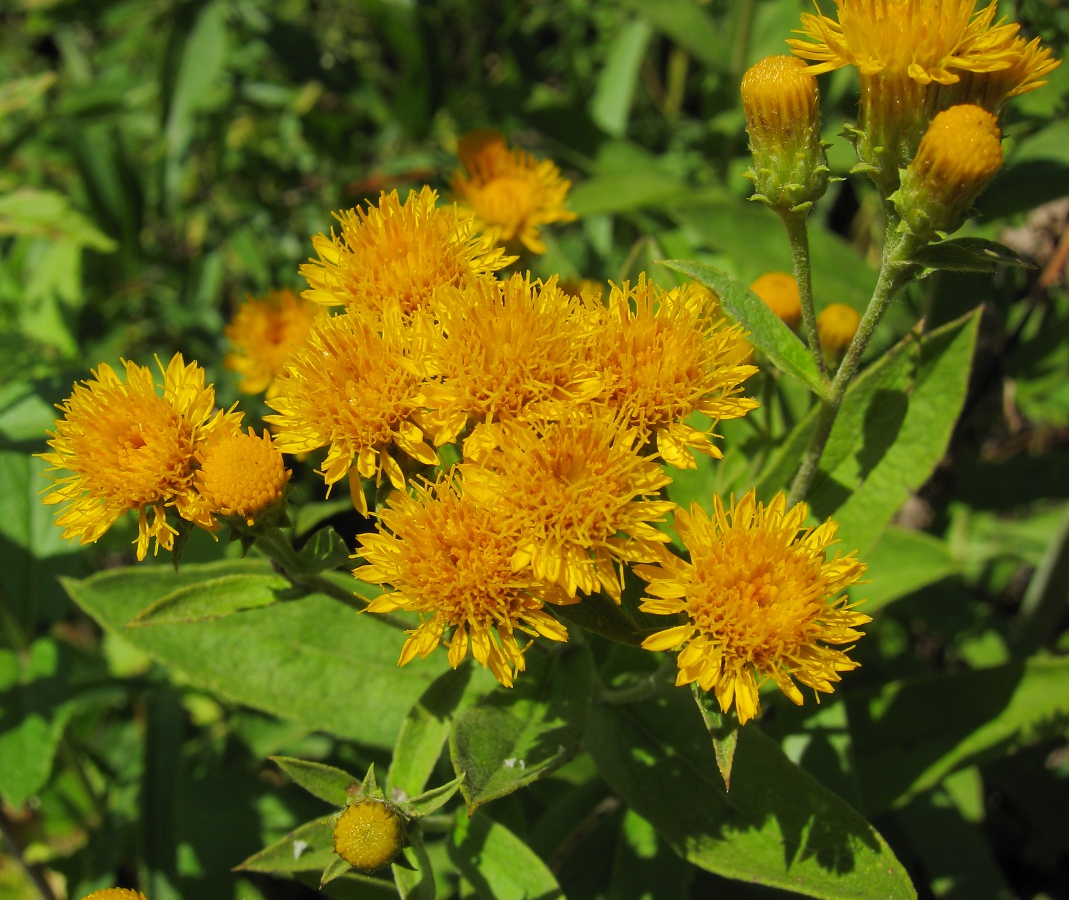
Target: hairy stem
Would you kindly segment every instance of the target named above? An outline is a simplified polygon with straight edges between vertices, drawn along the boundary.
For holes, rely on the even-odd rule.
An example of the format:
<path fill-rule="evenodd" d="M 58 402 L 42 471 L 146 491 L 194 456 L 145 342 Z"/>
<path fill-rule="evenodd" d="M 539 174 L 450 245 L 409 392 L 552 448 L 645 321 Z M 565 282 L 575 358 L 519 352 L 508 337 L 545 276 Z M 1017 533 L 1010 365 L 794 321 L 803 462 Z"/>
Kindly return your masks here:
<path fill-rule="evenodd" d="M 818 334 L 815 306 L 813 298 L 807 222 L 808 211 L 798 212 L 780 211 L 788 235 L 792 256 L 794 273 L 798 288 L 806 339 L 813 357 L 817 370 L 826 382 L 828 373 Z"/>

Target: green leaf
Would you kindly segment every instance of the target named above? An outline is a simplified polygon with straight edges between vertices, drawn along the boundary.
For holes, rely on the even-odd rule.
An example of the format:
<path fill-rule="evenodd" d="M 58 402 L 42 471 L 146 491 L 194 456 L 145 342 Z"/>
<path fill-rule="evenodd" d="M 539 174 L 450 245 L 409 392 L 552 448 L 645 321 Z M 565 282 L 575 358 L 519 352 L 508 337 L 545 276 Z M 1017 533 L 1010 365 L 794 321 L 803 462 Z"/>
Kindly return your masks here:
<path fill-rule="evenodd" d="M 113 252 L 116 248 L 115 242 L 97 229 L 89 219 L 72 208 L 68 199 L 59 193 L 28 188 L 22 188 L 0 197 L 0 236 L 24 235 L 48 238 L 53 241 L 69 242 L 78 247 L 87 247 L 98 252 Z"/>
<path fill-rule="evenodd" d="M 566 645 L 563 649 L 540 653 L 536 647 L 527 657 L 529 668 L 518 677 L 513 689 L 499 688 L 477 704 L 465 710 L 456 718 L 450 738 L 450 751 L 454 769 L 466 778 L 461 789 L 470 811 L 490 800 L 506 795 L 560 767 L 578 752 L 589 712 L 593 686 L 593 665 L 589 650 L 584 646 Z"/>
<path fill-rule="evenodd" d="M 352 867 L 343 859 L 339 857 L 334 857 L 324 868 L 320 878 L 320 886 L 321 888 L 332 881 L 348 873 Z"/>
<path fill-rule="evenodd" d="M 703 9 L 689 0 L 624 0 L 623 5 L 640 14 L 648 20 L 652 26 L 673 40 L 706 66 L 716 71 L 724 71 L 727 67 L 730 52 L 720 32 L 715 26 L 712 17 Z"/>
<path fill-rule="evenodd" d="M 605 65 L 600 75 L 590 109 L 592 119 L 608 134 L 621 138 L 626 131 L 629 115 L 642 61 L 650 35 L 649 23 L 638 17 L 625 24 L 616 35 L 611 43 Z"/>
<path fill-rule="evenodd" d="M 889 603 L 960 571 L 960 563 L 954 558 L 946 542 L 922 532 L 912 531 L 892 526 L 886 529 L 879 541 L 866 556 L 867 571 L 865 577 L 871 583 L 852 587 L 849 592 L 853 600 L 866 599 L 863 612 L 870 614 Z"/>
<path fill-rule="evenodd" d="M 481 810 L 469 818 L 458 810 L 456 827 L 447 845 L 450 858 L 482 900 L 564 900 L 564 895 L 553 875 L 542 861 L 527 845 L 504 826 L 494 821 Z"/>
<path fill-rule="evenodd" d="M 976 237 L 963 237 L 927 245 L 914 253 L 913 260 L 924 268 L 925 273 L 936 270 L 994 273 L 1000 265 L 1010 265 L 1032 269 L 1038 268 L 1035 263 L 1000 243 Z"/>
<path fill-rule="evenodd" d="M 932 676 L 892 684 L 846 699 L 857 769 L 865 798 L 866 810 L 876 812 L 934 786 L 954 770 L 1016 752 L 1020 749 L 1063 733 L 1069 718 L 1069 657 L 1032 659 L 995 668 Z"/>
<path fill-rule="evenodd" d="M 469 663 L 455 670 L 449 669 L 441 674 L 416 702 L 408 713 L 401 727 L 387 779 L 387 796 L 394 801 L 417 796 L 422 792 L 433 771 L 451 729 L 453 718 L 471 680 L 472 668 Z"/>
<path fill-rule="evenodd" d="M 632 809 L 649 821 L 674 849 L 692 863 L 715 874 L 831 900 L 891 900 L 916 897 L 908 877 L 880 835 L 844 801 L 790 762 L 775 744 L 752 723 L 740 729 L 729 795 L 724 790 L 709 737 L 686 691 L 673 690 L 658 699 L 625 706 L 595 705 L 585 743 L 605 781 Z"/>
<path fill-rule="evenodd" d="M 351 568 L 349 548 L 339 534 L 331 526 L 315 532 L 309 540 L 301 549 L 298 556 L 303 565 L 305 573 L 314 574 L 330 569 L 336 569 L 346 566 Z"/>
<path fill-rule="evenodd" d="M 319 818 L 302 825 L 285 836 L 247 859 L 234 869 L 279 874 L 303 871 L 321 871 L 336 858 L 333 849 L 333 815 Z"/>
<path fill-rule="evenodd" d="M 684 260 L 668 260 L 663 264 L 706 286 L 716 294 L 725 312 L 734 320 L 743 324 L 749 330 L 748 341 L 765 353 L 777 368 L 809 387 L 820 396 L 824 393 L 825 386 L 809 351 L 796 336 L 746 284 L 718 269 L 703 263 Z"/>
<path fill-rule="evenodd" d="M 844 550 L 856 549 L 863 560 L 909 495 L 923 485 L 943 457 L 966 396 L 980 317 L 978 310 L 927 335 L 921 342 L 918 369 L 909 390 L 901 383 L 877 393 L 852 441 L 861 445 L 837 466 L 826 484 L 816 484 L 810 506 L 818 519 L 833 515 L 839 526 L 837 535 Z"/>
<path fill-rule="evenodd" d="M 392 748 L 407 710 L 446 665 L 443 654 L 400 669 L 396 664 L 403 636 L 392 627 L 322 595 L 311 595 L 297 602 L 279 604 L 212 622 L 125 630 L 121 637 L 193 684 L 230 700 L 301 722 L 309 728 L 385 749 Z M 140 566 L 107 571 L 83 580 L 63 579 L 72 598 L 108 631 L 117 631 L 140 610 L 175 590 L 226 575 L 269 575 L 272 568 L 265 562 L 249 560 L 185 566 L 178 575 L 163 566 Z"/>
<path fill-rule="evenodd" d="M 70 676 L 60 646 L 50 638 L 41 638 L 33 642 L 23 655 L 0 648 L 0 796 L 13 807 L 19 807 L 48 783 L 56 753 L 65 728 L 79 701 L 72 695 L 68 680 Z"/>
<path fill-rule="evenodd" d="M 269 757 L 298 784 L 313 795 L 337 807 L 345 807 L 350 799 L 350 790 L 356 788 L 362 783 L 360 779 L 343 770 L 321 763 L 280 756 Z"/>
<path fill-rule="evenodd" d="M 282 575 L 273 574 L 233 574 L 207 580 L 181 588 L 166 595 L 138 614 L 127 624 L 127 628 L 212 621 L 242 611 L 266 607 L 278 602 L 280 593 L 293 591 L 293 587 Z"/>

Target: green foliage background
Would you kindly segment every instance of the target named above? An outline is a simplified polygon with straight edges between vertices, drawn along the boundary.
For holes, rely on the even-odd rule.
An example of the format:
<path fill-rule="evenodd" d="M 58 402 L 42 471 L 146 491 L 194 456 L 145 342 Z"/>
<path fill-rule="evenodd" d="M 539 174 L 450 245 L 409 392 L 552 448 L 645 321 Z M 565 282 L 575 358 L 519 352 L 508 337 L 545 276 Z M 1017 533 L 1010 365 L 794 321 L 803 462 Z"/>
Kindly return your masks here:
<path fill-rule="evenodd" d="M 737 83 L 746 66 L 783 46 L 804 5 L 794 0 L 678 0 L 316 3 L 309 0 L 23 0 L 0 10 L 0 793 L 7 841 L 0 863 L 0 897 L 36 897 L 35 876 L 73 898 L 114 883 L 139 884 L 151 899 L 307 897 L 319 874 L 296 865 L 288 845 L 237 873 L 232 868 L 330 809 L 280 776 L 269 754 L 324 761 L 360 775 L 371 762 L 409 793 L 452 779 L 451 759 L 469 770 L 464 799 L 481 809 L 427 844 L 440 896 L 613 898 L 910 896 L 966 899 L 1069 896 L 1069 630 L 1069 298 L 1064 280 L 1039 291 L 1033 272 L 935 273 L 896 301 L 843 412 L 810 499 L 816 515 L 839 520 L 843 544 L 869 563 L 869 634 L 853 653 L 864 664 L 822 705 L 776 702 L 740 742 L 736 787 L 726 796 L 687 692 L 622 706 L 597 699 L 653 665 L 648 654 L 594 637 L 557 659 L 532 655 L 532 670 L 506 698 L 480 670 L 451 688 L 443 654 L 397 670 L 397 633 L 321 595 L 272 606 L 281 583 L 266 562 L 237 563 L 234 550 L 195 534 L 178 576 L 162 558 L 132 569 L 129 522 L 90 548 L 66 545 L 37 496 L 51 408 L 101 361 L 168 359 L 177 350 L 205 366 L 225 406 L 237 398 L 234 376 L 222 369 L 223 325 L 244 295 L 302 283 L 296 273 L 335 210 L 426 182 L 445 189 L 459 133 L 490 125 L 565 168 L 580 222 L 551 232 L 535 274 L 622 280 L 644 270 L 667 285 L 678 275 L 654 261 L 679 258 L 714 265 L 743 280 L 790 267 L 788 243 L 774 214 L 746 201 L 748 157 Z M 964 233 L 992 239 L 1069 192 L 1069 66 L 1060 67 L 1047 87 L 1011 105 L 1005 122 L 1007 162 Z M 767 377 L 755 421 L 723 423 L 726 459 L 677 476 L 670 495 L 680 504 L 755 485 L 765 498 L 785 485 L 813 423 L 807 391 L 789 378 Z M 851 178 L 821 201 L 811 231 L 816 302 L 865 306 L 875 280 L 879 200 L 861 178 Z M 847 71 L 821 82 L 832 169 L 847 177 L 853 152 L 835 133 L 854 116 L 856 85 Z M 123 629 L 149 605 L 164 611 L 191 584 L 200 603 L 250 611 L 208 622 Z M 999 5 L 1065 57 L 1069 12 L 1054 0 Z M 349 541 L 359 526 L 355 515 L 304 488 L 299 537 L 328 521 Z M 337 897 L 397 896 L 390 883 L 349 877 L 327 887 Z"/>

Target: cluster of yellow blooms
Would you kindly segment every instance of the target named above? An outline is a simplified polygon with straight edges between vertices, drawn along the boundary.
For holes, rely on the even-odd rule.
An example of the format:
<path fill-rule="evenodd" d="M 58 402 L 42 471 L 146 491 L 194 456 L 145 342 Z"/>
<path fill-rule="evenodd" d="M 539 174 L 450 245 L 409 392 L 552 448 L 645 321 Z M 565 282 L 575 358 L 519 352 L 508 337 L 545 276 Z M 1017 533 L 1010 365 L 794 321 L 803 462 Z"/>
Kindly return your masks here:
<path fill-rule="evenodd" d="M 361 536 L 355 577 L 390 588 L 367 607 L 373 614 L 404 610 L 420 617 L 400 652 L 401 665 L 446 643 L 453 667 L 470 653 L 506 686 L 524 666 L 525 635 L 567 641 L 568 629 L 546 609 L 601 592 L 620 603 L 626 565 L 651 582 L 648 608 L 672 616 L 672 626 L 645 642 L 650 649 L 681 648 L 679 684 L 697 681 L 716 692 L 726 712 L 736 700 L 742 722 L 756 714 L 759 682 L 802 683 L 823 691 L 854 663 L 823 645 L 852 642 L 866 618 L 845 606 L 841 589 L 864 571 L 855 559 L 825 561 L 834 525 L 806 532 L 804 504 L 785 515 L 782 495 L 766 510 L 748 494 L 716 530 L 682 526 L 695 520 L 664 498 L 668 467 L 694 468 L 696 452 L 718 459 L 713 430 L 718 421 L 744 415 L 758 404 L 740 393 L 755 369 L 743 331 L 725 322 L 715 296 L 696 284 L 665 291 L 642 275 L 635 282 L 566 290 L 555 280 L 500 272 L 514 260 L 499 243 L 512 239 L 537 249 L 539 225 L 570 218 L 562 206 L 567 185 L 554 165 L 507 150 L 500 138 L 481 133 L 461 143 L 467 175 L 454 180 L 461 202 L 441 207 L 430 187 L 339 214 L 340 232 L 312 240 L 319 256 L 301 269 L 310 284 L 304 303 L 285 291 L 245 305 L 230 328 L 233 349 L 227 363 L 242 376 L 242 388 L 266 391 L 274 437 L 242 433 L 239 413 L 218 411 L 202 370 L 177 356 L 165 372 L 161 399 L 147 370 L 128 362 L 125 385 L 106 365 L 66 403 L 47 455 L 56 486 L 46 500 L 69 503 L 58 519 L 68 537 L 94 541 L 127 509 L 140 511 L 139 558 L 152 540 L 169 549 L 177 532 L 165 513 L 171 506 L 184 521 L 213 530 L 219 521 L 275 524 L 288 477 L 279 454 L 325 451 L 318 470 L 328 487 L 346 478 L 356 507 L 367 515 L 366 481 L 395 489 L 378 513 L 377 532 Z M 693 564 L 684 564 L 668 550 L 662 524 L 673 510 Z M 767 606 L 793 625 L 777 638 L 744 624 L 767 619 Z M 717 578 L 736 582 L 734 593 L 707 589 L 705 558 L 720 560 Z M 462 462 L 434 475 L 441 447 L 460 441 Z M 694 623 L 685 635 L 676 625 L 682 612 Z"/>

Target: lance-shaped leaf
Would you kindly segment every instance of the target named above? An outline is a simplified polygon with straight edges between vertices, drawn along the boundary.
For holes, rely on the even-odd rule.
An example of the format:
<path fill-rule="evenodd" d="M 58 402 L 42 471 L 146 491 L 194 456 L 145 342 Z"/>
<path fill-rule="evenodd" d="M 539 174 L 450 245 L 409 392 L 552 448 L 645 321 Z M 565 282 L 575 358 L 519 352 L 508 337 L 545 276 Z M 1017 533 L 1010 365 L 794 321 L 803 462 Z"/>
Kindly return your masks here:
<path fill-rule="evenodd" d="M 1069 721 L 1069 658 L 1037 658 L 988 669 L 931 676 L 888 684 L 874 691 L 848 697 L 847 706 L 857 768 L 867 809 L 873 813 L 932 787 L 954 770 L 1015 752 L 1021 748 L 1063 733 Z"/>
<path fill-rule="evenodd" d="M 505 827 L 489 818 L 483 811 L 469 818 L 458 811 L 457 825 L 447 846 L 450 858 L 464 876 L 474 887 L 480 900 L 564 900 L 564 895 L 552 873 L 542 861 L 524 842 Z"/>
<path fill-rule="evenodd" d="M 127 628 L 169 624 L 184 624 L 209 621 L 225 617 L 241 611 L 269 606 L 279 601 L 280 595 L 293 594 L 293 586 L 282 575 L 271 574 L 235 574 L 225 575 L 180 588 L 166 595 L 139 613 L 127 624 Z"/>
<path fill-rule="evenodd" d="M 520 674 L 513 689 L 500 688 L 456 717 L 450 740 L 451 759 L 457 773 L 466 777 L 461 789 L 470 811 L 488 801 L 506 795 L 560 767 L 578 752 L 589 712 L 593 687 L 593 664 L 588 648 L 569 644 L 562 651 L 541 653 L 536 648 L 528 652 L 528 670 Z"/>
<path fill-rule="evenodd" d="M 304 871 L 321 871 L 335 859 L 332 831 L 334 815 L 319 818 L 302 825 L 285 836 L 247 859 L 235 868 L 241 870 L 280 874 Z"/>
<path fill-rule="evenodd" d="M 724 311 L 735 321 L 743 324 L 749 332 L 748 339 L 752 345 L 764 352 L 777 368 L 804 384 L 821 397 L 827 389 L 827 385 L 818 372 L 810 352 L 799 339 L 746 284 L 721 270 L 707 264 L 684 260 L 668 260 L 663 264 L 706 286 L 716 294 Z"/>
<path fill-rule="evenodd" d="M 623 706 L 595 705 L 585 742 L 603 778 L 632 809 L 648 820 L 676 851 L 695 865 L 723 876 L 789 890 L 809 896 L 839 900 L 907 900 L 916 896 L 907 874 L 879 834 L 848 804 L 787 759 L 777 745 L 752 723 L 740 729 L 733 765 L 730 795 L 724 789 L 711 742 L 688 692 L 676 689 L 650 701 Z"/>
<path fill-rule="evenodd" d="M 273 755 L 271 759 L 296 782 L 311 794 L 335 806 L 342 807 L 349 801 L 350 789 L 361 783 L 359 779 L 340 769 L 320 763 Z"/>
<path fill-rule="evenodd" d="M 912 258 L 927 272 L 939 270 L 991 273 L 996 271 L 999 265 L 1011 265 L 1026 268 L 1036 268 L 1035 263 L 1000 243 L 976 237 L 963 237 L 927 245 L 916 252 Z"/>

